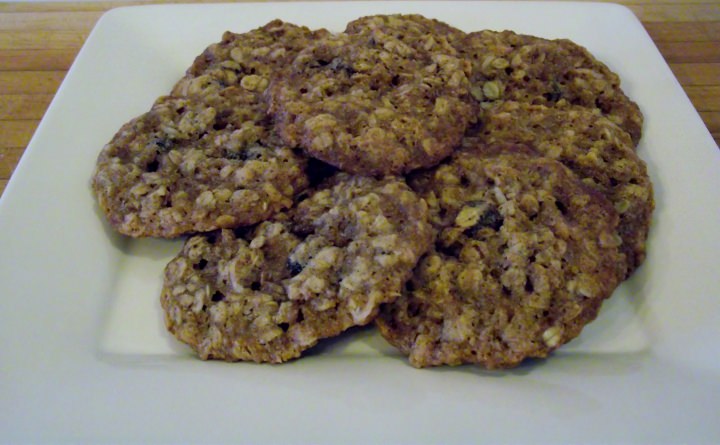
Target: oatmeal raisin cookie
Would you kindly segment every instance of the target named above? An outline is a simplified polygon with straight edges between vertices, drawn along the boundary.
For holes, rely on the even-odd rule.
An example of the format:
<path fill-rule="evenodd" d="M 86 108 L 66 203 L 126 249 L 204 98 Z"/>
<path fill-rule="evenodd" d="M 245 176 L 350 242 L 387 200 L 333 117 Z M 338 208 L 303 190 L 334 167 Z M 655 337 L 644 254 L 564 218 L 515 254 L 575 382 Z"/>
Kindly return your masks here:
<path fill-rule="evenodd" d="M 641 138 L 643 117 L 639 107 L 625 95 L 620 86 L 620 78 L 582 46 L 566 39 L 549 40 L 538 37 L 517 34 L 511 31 L 500 32 L 485 30 L 468 34 L 462 45 L 463 54 L 473 63 L 472 94 L 483 107 L 499 100 L 512 100 L 559 107 L 571 104 L 599 109 L 605 116 L 630 134 L 635 146 Z"/>
<path fill-rule="evenodd" d="M 619 232 L 623 242 L 621 249 L 628 259 L 628 277 L 645 259 L 645 246 L 654 205 L 652 185 L 645 164 L 635 152 L 629 135 L 595 109 L 576 106 L 560 108 L 519 102 L 507 101 L 495 105 L 482 112 L 482 130 L 473 137 L 466 137 L 463 144 L 467 150 L 497 144 L 527 144 L 545 156 L 560 161 L 577 174 L 584 183 L 603 193 L 613 204 L 620 215 Z"/>
<path fill-rule="evenodd" d="M 344 33 L 317 39 L 299 54 L 288 68 L 272 81 L 269 89 L 270 109 L 280 133 L 287 143 L 301 145 L 308 154 L 349 172 L 363 174 L 400 174 L 422 167 L 429 167 L 448 156 L 459 142 L 468 123 L 474 114 L 468 94 L 470 66 L 468 61 L 458 56 L 452 47 L 438 43 L 440 38 L 431 45 L 419 45 L 415 40 L 427 37 L 409 33 L 402 39 L 390 32 L 384 32 L 381 25 L 370 32 Z"/>
<path fill-rule="evenodd" d="M 512 367 L 529 357 L 543 357 L 578 335 L 583 327 L 595 318 L 603 300 L 609 297 L 624 273 L 623 256 L 618 250 L 619 238 L 616 232 L 618 216 L 611 204 L 597 192 L 585 186 L 560 162 L 519 151 L 505 150 L 499 153 L 459 153 L 448 163 L 414 178 L 413 185 L 428 202 L 433 224 L 440 232 L 433 251 L 423 258 L 399 299 L 383 307 L 377 323 L 383 336 L 408 356 L 415 367 L 476 363 L 490 369 Z"/>
<path fill-rule="evenodd" d="M 111 225 L 122 234 L 134 237 L 152 236 L 169 238 L 192 232 L 200 232 L 256 223 L 291 205 L 294 196 L 309 185 L 305 171 L 306 159 L 289 148 L 275 135 L 261 106 L 257 105 L 256 96 L 233 86 L 199 101 L 184 97 L 164 97 L 157 100 L 150 111 L 125 124 L 100 153 L 92 183 L 100 207 Z"/>
<path fill-rule="evenodd" d="M 377 179 L 340 174 L 330 179 L 292 209 L 254 227 L 239 231 L 224 230 L 190 238 L 179 255 L 167 265 L 161 300 L 165 312 L 167 328 L 180 340 L 188 344 L 204 359 L 238 360 L 279 363 L 295 358 L 323 338 L 336 336 L 350 327 L 370 323 L 379 310 L 379 305 L 396 299 L 419 258 L 430 246 L 432 233 L 427 217 L 427 206 L 403 181 L 393 178 Z"/>

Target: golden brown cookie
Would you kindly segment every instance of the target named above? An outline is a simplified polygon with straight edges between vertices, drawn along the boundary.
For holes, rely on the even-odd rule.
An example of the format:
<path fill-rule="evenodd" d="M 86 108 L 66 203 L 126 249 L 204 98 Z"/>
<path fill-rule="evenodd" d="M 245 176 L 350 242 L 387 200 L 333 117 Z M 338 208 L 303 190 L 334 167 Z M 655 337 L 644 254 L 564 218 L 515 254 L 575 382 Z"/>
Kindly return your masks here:
<path fill-rule="evenodd" d="M 236 86 L 250 92 L 258 93 L 258 100 L 262 102 L 260 95 L 265 91 L 274 72 L 281 69 L 293 59 L 300 50 L 304 48 L 314 39 L 329 33 L 324 29 L 313 31 L 307 28 L 278 20 L 274 20 L 263 26 L 245 33 L 235 33 L 228 31 L 223 34 L 221 41 L 211 45 L 200 55 L 195 60 L 184 76 L 173 88 L 172 94 L 178 96 L 202 96 L 215 93 L 227 87 Z"/>
<path fill-rule="evenodd" d="M 449 163 L 415 177 L 412 184 L 429 203 L 433 225 L 440 231 L 434 250 L 422 259 L 401 297 L 393 303 L 384 305 L 377 322 L 383 337 L 410 357 L 410 363 L 417 367 L 475 363 L 491 369 L 516 366 L 527 357 L 543 357 L 578 335 L 584 326 L 595 318 L 603 300 L 610 296 L 624 273 L 624 256 L 618 251 L 617 214 L 611 204 L 597 192 L 585 186 L 560 162 L 515 150 L 498 153 L 457 153 Z"/>
<path fill-rule="evenodd" d="M 113 227 L 123 234 L 135 237 L 152 236 L 169 238 L 192 232 L 200 232 L 256 223 L 291 205 L 294 195 L 308 186 L 308 178 L 305 172 L 306 160 L 285 145 L 274 135 L 262 106 L 258 105 L 254 94 L 232 87 L 208 95 L 201 101 L 185 97 L 165 97 L 158 99 L 150 111 L 124 125 L 100 153 L 92 182 L 92 186 L 100 207 Z"/>
<path fill-rule="evenodd" d="M 636 154 L 629 135 L 595 109 L 577 106 L 555 107 L 518 102 L 506 101 L 492 106 L 481 113 L 482 129 L 473 137 L 466 137 L 464 144 L 466 149 L 481 149 L 487 145 L 506 144 L 527 144 L 543 155 L 561 162 L 569 168 L 586 184 L 599 191 L 611 201 L 620 215 L 618 230 L 623 242 L 621 249 L 627 258 L 628 277 L 645 259 L 645 245 L 648 234 L 654 203 L 652 186 L 645 163 Z"/>
<path fill-rule="evenodd" d="M 398 174 L 433 165 L 450 154 L 460 140 L 473 113 L 468 96 L 469 63 L 455 54 L 453 48 L 439 44 L 428 46 L 418 45 L 417 39 L 428 37 L 408 33 L 402 40 L 391 32 L 383 33 L 375 29 L 369 33 L 339 34 L 317 39 L 298 55 L 289 67 L 273 80 L 269 89 L 270 107 L 280 134 L 289 145 L 300 144 L 309 155 L 349 172 L 364 174 Z M 398 16 L 396 20 L 415 20 Z"/>
<path fill-rule="evenodd" d="M 361 35 L 383 44 L 390 41 L 399 40 L 413 47 L 424 51 L 428 50 L 440 53 L 455 55 L 459 54 L 457 47 L 466 36 L 464 32 L 448 24 L 435 19 L 429 18 L 416 14 L 392 14 L 390 15 L 381 15 L 365 16 L 349 22 L 345 30 L 347 34 Z"/>
<path fill-rule="evenodd" d="M 560 107 L 570 104 L 599 109 L 605 116 L 630 134 L 636 146 L 640 139 L 642 131 L 643 117 L 639 107 L 625 95 L 620 86 L 620 78 L 582 46 L 566 39 L 549 40 L 537 37 L 517 34 L 511 31 L 498 32 L 486 30 L 468 34 L 462 45 L 463 54 L 473 63 L 473 73 L 471 79 L 473 86 L 472 92 L 475 99 L 484 106 L 500 100 L 510 100 Z"/>
<path fill-rule="evenodd" d="M 376 179 L 339 174 L 327 181 L 294 208 L 254 227 L 240 231 L 225 230 L 190 238 L 179 255 L 167 265 L 161 300 L 165 312 L 167 328 L 180 340 L 190 345 L 202 359 L 241 360 L 278 363 L 295 358 L 323 338 L 336 336 L 350 327 L 370 323 L 376 315 L 380 304 L 395 300 L 419 258 L 430 246 L 432 233 L 427 217 L 427 206 L 403 181 L 395 178 Z"/>

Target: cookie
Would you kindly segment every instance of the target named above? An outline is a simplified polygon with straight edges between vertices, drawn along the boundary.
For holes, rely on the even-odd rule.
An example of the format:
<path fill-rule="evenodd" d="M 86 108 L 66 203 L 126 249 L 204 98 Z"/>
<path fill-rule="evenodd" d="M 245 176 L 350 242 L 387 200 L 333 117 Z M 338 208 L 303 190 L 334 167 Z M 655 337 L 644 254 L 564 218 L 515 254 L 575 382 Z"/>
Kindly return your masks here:
<path fill-rule="evenodd" d="M 274 117 L 279 133 L 289 145 L 301 145 L 308 154 L 348 172 L 370 175 L 401 174 L 418 168 L 431 166 L 449 155 L 458 143 L 473 114 L 468 95 L 469 62 L 448 52 L 441 44 L 426 49 L 414 43 L 420 37 L 409 34 L 402 40 L 388 33 L 376 38 L 377 33 L 338 34 L 316 40 L 298 55 L 290 65 L 272 81 L 269 88 L 270 112 Z"/>
<path fill-rule="evenodd" d="M 600 109 L 605 116 L 630 134 L 636 146 L 642 134 L 643 117 L 639 107 L 625 95 L 620 86 L 620 78 L 582 46 L 565 39 L 549 40 L 537 37 L 517 34 L 511 31 L 498 32 L 486 30 L 468 34 L 462 45 L 463 54 L 473 63 L 472 94 L 478 102 L 485 105 L 500 100 L 512 100 L 557 107 L 571 104 Z"/>
<path fill-rule="evenodd" d="M 556 161 L 518 150 L 483 154 L 460 152 L 450 162 L 413 178 L 413 185 L 428 202 L 433 224 L 440 232 L 433 251 L 422 259 L 399 299 L 383 308 L 376 322 L 384 338 L 408 356 L 410 363 L 417 367 L 474 363 L 490 369 L 516 366 L 528 357 L 543 357 L 578 335 L 584 326 L 595 318 L 603 300 L 610 296 L 624 273 L 623 256 L 618 250 L 619 240 L 616 232 L 618 216 L 611 204 L 597 192 L 583 185 L 572 172 Z"/>
<path fill-rule="evenodd" d="M 474 137 L 466 138 L 464 145 L 470 149 L 498 144 L 527 144 L 545 156 L 558 160 L 567 166 L 586 184 L 599 191 L 612 202 L 620 216 L 618 230 L 623 242 L 621 248 L 627 259 L 628 277 L 645 259 L 645 246 L 654 207 L 653 191 L 646 165 L 637 155 L 629 135 L 595 109 L 573 106 L 561 108 L 509 101 L 492 106 L 482 112 L 482 130 Z"/>
<path fill-rule="evenodd" d="M 393 15 L 378 15 L 361 17 L 348 23 L 344 32 L 350 34 L 361 35 L 383 44 L 390 41 L 399 40 L 421 51 L 433 51 L 444 54 L 459 55 L 457 47 L 466 36 L 464 32 L 444 22 L 417 14 L 395 14 Z"/>
<path fill-rule="evenodd" d="M 235 86 L 260 95 L 265 91 L 274 72 L 282 68 L 293 59 L 298 52 L 305 47 L 315 38 L 329 34 L 325 29 L 313 31 L 305 27 L 295 25 L 278 20 L 273 20 L 264 26 L 245 33 L 224 32 L 221 41 L 210 45 L 202 54 L 197 57 L 182 79 L 173 87 L 172 96 L 202 96 L 216 93 L 225 88 Z M 259 102 L 263 100 L 258 96 Z"/>
<path fill-rule="evenodd" d="M 186 233 L 207 231 L 256 223 L 291 205 L 294 196 L 308 185 L 305 158 L 284 145 L 274 134 L 262 107 L 258 105 L 254 94 L 232 86 L 199 101 L 185 97 L 162 97 L 155 103 L 150 111 L 124 125 L 100 153 L 92 182 L 92 187 L 100 207 L 110 224 L 122 234 L 134 237 L 150 236 L 172 238 Z"/>
<path fill-rule="evenodd" d="M 161 301 L 168 330 L 193 348 L 202 359 L 280 363 L 298 357 L 321 339 L 338 335 L 350 327 L 370 323 L 379 311 L 379 305 L 396 299 L 420 256 L 429 248 L 433 233 L 427 219 L 427 205 L 401 180 L 390 177 L 380 180 L 364 177 L 352 177 L 341 173 L 327 181 L 292 209 L 254 227 L 240 231 L 223 230 L 190 238 L 179 255 L 166 267 Z"/>

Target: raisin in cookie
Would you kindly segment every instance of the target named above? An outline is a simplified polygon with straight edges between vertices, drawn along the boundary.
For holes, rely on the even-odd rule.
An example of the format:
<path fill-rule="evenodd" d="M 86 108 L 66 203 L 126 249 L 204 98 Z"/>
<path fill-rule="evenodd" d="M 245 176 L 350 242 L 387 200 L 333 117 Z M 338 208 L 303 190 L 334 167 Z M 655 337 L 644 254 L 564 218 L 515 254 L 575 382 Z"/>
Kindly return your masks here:
<path fill-rule="evenodd" d="M 267 87 L 272 74 L 283 67 L 293 59 L 299 50 L 304 49 L 314 38 L 329 34 L 326 30 L 312 31 L 305 27 L 298 26 L 278 20 L 273 20 L 264 26 L 245 33 L 224 32 L 221 42 L 212 44 L 200 55 L 195 60 L 184 76 L 173 88 L 172 94 L 178 96 L 203 96 L 214 93 L 231 86 L 236 86 L 248 91 L 258 93 L 258 99 Z"/>
<path fill-rule="evenodd" d="M 558 160 L 571 169 L 583 182 L 604 194 L 613 204 L 620 215 L 619 232 L 623 242 L 621 249 L 627 258 L 628 277 L 645 259 L 645 246 L 654 205 L 652 185 L 645 164 L 634 151 L 633 144 L 628 134 L 596 110 L 575 106 L 560 108 L 508 101 L 488 108 L 482 114 L 483 129 L 475 138 L 467 137 L 463 144 L 469 149 L 502 143 L 507 144 L 527 144 L 545 156 Z"/>
<path fill-rule="evenodd" d="M 400 180 L 392 178 L 380 180 L 339 174 L 327 181 L 294 208 L 254 227 L 240 231 L 224 230 L 190 238 L 179 255 L 167 266 L 161 300 L 166 316 L 166 326 L 178 339 L 190 345 L 202 359 L 241 360 L 278 363 L 295 358 L 323 338 L 335 336 L 352 326 L 367 324 L 373 320 L 381 304 L 396 299 L 419 258 L 430 246 L 432 235 L 425 203 Z"/>
<path fill-rule="evenodd" d="M 150 111 L 124 125 L 99 155 L 92 185 L 100 207 L 113 227 L 123 234 L 135 237 L 149 236 L 174 237 L 191 232 L 200 232 L 256 223 L 291 205 L 294 195 L 308 186 L 305 170 L 306 160 L 286 146 L 274 135 L 264 112 L 253 94 L 234 87 L 209 96 L 202 101 L 181 97 L 165 97 L 158 100 Z"/>
<path fill-rule="evenodd" d="M 638 106 L 625 95 L 620 86 L 620 77 L 581 46 L 567 39 L 549 40 L 532 36 L 520 35 L 510 31 L 497 32 L 486 30 L 468 34 L 462 45 L 463 52 L 473 63 L 472 88 L 473 96 L 482 104 L 503 100 L 513 100 L 560 107 L 571 104 L 600 109 L 605 116 L 629 133 L 636 145 L 641 138 L 643 117 Z"/>
<path fill-rule="evenodd" d="M 364 174 L 398 174 L 433 165 L 450 154 L 459 142 L 473 114 L 468 95 L 469 62 L 439 45 L 426 49 L 407 40 L 420 37 L 409 35 L 403 41 L 389 33 L 378 39 L 371 35 L 343 33 L 318 39 L 298 54 L 291 65 L 272 81 L 269 88 L 270 110 L 280 134 L 288 144 L 302 146 L 308 154 L 349 172 Z"/>
<path fill-rule="evenodd" d="M 458 153 L 451 162 L 414 179 L 413 184 L 428 201 L 433 223 L 440 232 L 434 250 L 423 258 L 401 297 L 393 303 L 384 305 L 377 322 L 383 336 L 408 356 L 411 364 L 418 367 L 475 363 L 491 369 L 515 366 L 528 357 L 543 357 L 579 334 L 583 326 L 595 318 L 603 300 L 610 296 L 625 270 L 616 232 L 618 216 L 610 203 L 598 193 L 586 187 L 565 167 L 557 161 L 520 152 L 508 152 L 498 154 Z"/>

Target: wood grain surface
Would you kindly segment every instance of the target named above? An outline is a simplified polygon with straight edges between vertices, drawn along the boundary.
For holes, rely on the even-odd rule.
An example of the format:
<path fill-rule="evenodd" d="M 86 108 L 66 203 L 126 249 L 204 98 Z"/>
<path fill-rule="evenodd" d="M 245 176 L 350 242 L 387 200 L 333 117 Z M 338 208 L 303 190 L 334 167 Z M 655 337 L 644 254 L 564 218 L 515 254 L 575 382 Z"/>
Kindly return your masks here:
<path fill-rule="evenodd" d="M 0 3 L 0 196 L 3 191 L 26 146 L 75 57 L 96 22 L 104 12 L 114 7 L 136 4 L 163 3 L 162 1 L 111 2 Z M 628 6 L 641 21 L 675 74 L 714 138 L 716 143 L 720 143 L 720 1 L 698 0 L 628 0 L 614 2 Z"/>

